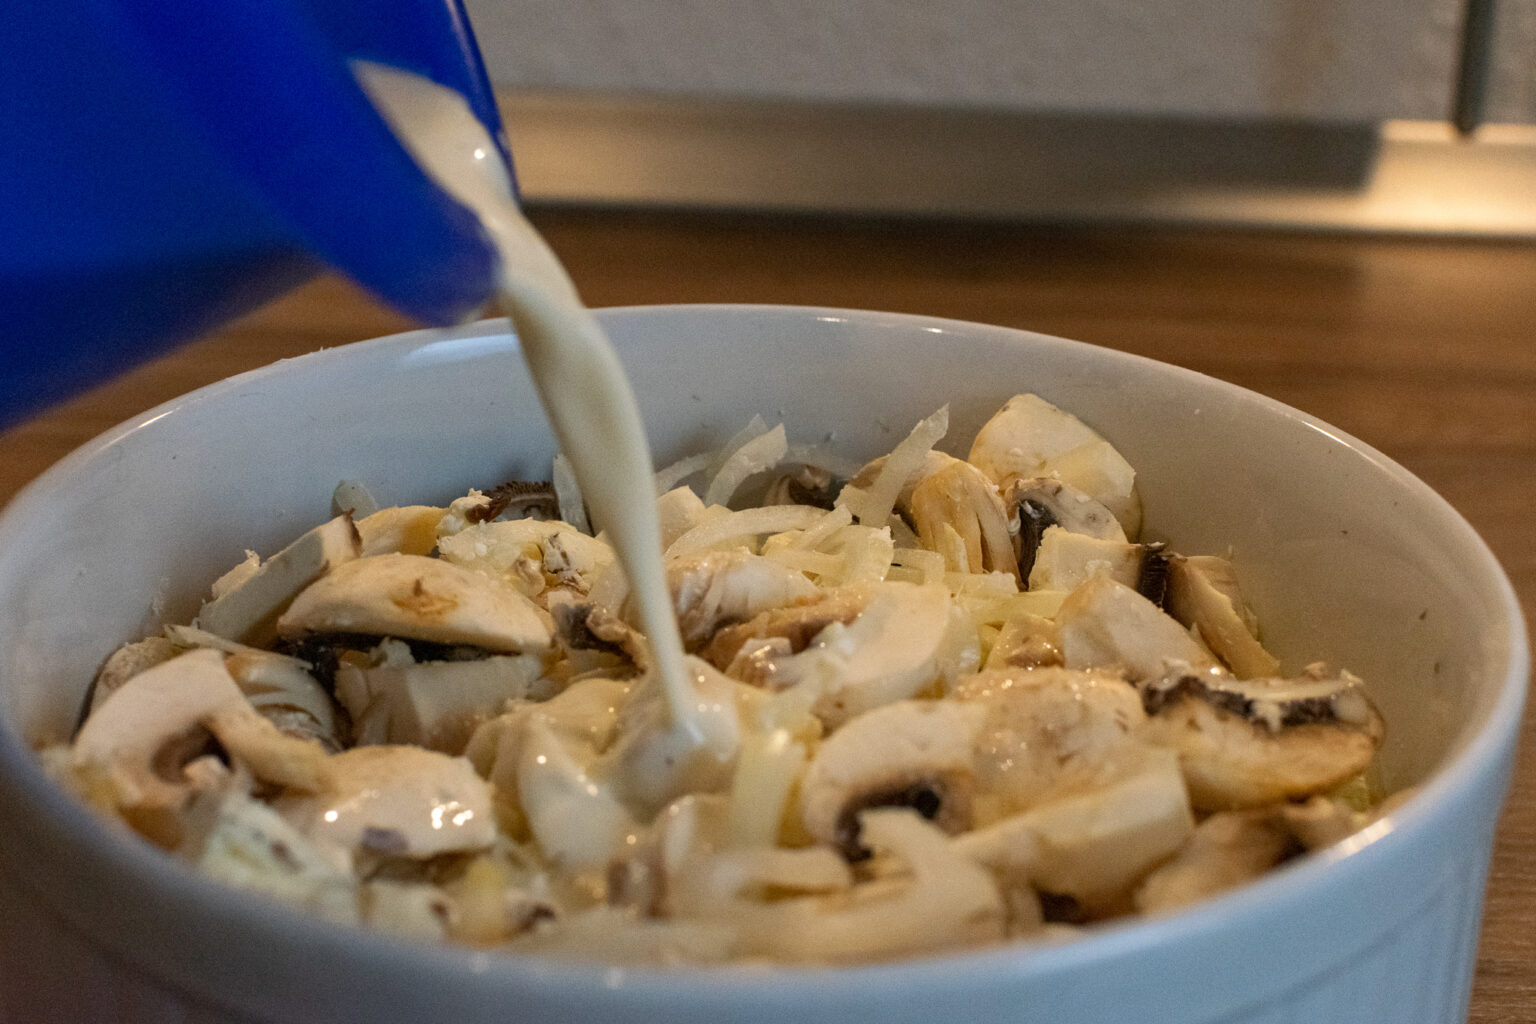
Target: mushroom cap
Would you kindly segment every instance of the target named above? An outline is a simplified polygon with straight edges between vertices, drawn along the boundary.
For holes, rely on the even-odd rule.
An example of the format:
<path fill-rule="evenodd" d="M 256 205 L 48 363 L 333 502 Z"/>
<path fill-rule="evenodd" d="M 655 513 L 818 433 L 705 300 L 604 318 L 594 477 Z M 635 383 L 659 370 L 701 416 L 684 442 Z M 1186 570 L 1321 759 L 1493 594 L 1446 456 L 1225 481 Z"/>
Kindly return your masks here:
<path fill-rule="evenodd" d="M 222 652 L 204 649 L 188 652 L 137 674 L 111 693 L 83 724 L 73 743 L 73 761 L 78 765 L 105 768 L 118 784 L 124 804 L 178 805 L 188 792 L 186 780 L 156 769 L 165 763 L 160 753 L 168 745 L 198 731 L 209 717 L 222 709 L 249 707 L 245 697 L 226 669 Z"/>
<path fill-rule="evenodd" d="M 738 548 L 706 551 L 671 559 L 666 566 L 667 583 L 677 610 L 679 625 L 686 647 L 695 651 L 705 646 L 722 626 L 742 622 L 768 610 L 811 600 L 820 594 L 818 587 L 801 572 L 768 558 Z"/>
<path fill-rule="evenodd" d="M 343 663 L 336 673 L 336 696 L 352 718 L 356 743 L 409 743 L 457 756 L 463 751 L 475 727 L 497 715 L 509 700 L 549 695 L 538 687 L 545 666 L 537 655 L 506 655 L 463 661 L 412 661 L 407 650 L 403 658 L 386 658 L 380 663 L 365 667 Z"/>
<path fill-rule="evenodd" d="M 1195 629 L 1210 648 L 1240 678 L 1270 677 L 1279 674 L 1280 662 L 1264 648 L 1258 639 L 1254 626 L 1256 619 L 1243 601 L 1232 564 L 1228 560 L 1213 556 L 1175 556 L 1169 558 L 1166 602 L 1169 614 L 1186 626 Z"/>
<path fill-rule="evenodd" d="M 195 623 L 199 628 L 226 638 L 259 646 L 267 644 L 274 636 L 276 622 L 281 612 L 300 591 L 335 568 L 357 558 L 361 549 L 361 539 L 349 514 L 344 514 L 308 531 L 253 571 L 242 573 L 238 583 L 224 589 L 202 607 Z"/>
<path fill-rule="evenodd" d="M 285 794 L 272 804 L 284 817 L 320 844 L 339 849 L 423 860 L 444 853 L 472 851 L 490 847 L 496 836 L 491 790 L 467 760 L 411 746 L 358 746 L 331 757 L 329 777 L 321 792 L 303 795 Z"/>
<path fill-rule="evenodd" d="M 1297 842 L 1279 807 L 1268 807 L 1242 812 L 1217 812 L 1204 820 L 1172 859 L 1155 869 L 1137 889 L 1134 900 L 1137 911 L 1147 913 L 1175 909 L 1209 897 L 1262 875 L 1296 850 Z"/>
<path fill-rule="evenodd" d="M 552 641 L 552 625 L 539 607 L 507 583 L 438 559 L 404 554 L 387 554 L 343 563 L 299 593 L 277 624 L 280 636 L 297 637 L 312 633 L 344 633 L 389 636 L 442 643 L 471 645 L 506 654 L 547 650 Z"/>
<path fill-rule="evenodd" d="M 1194 807 L 1205 811 L 1241 809 L 1301 798 L 1331 789 L 1363 771 L 1370 764 L 1382 740 L 1383 728 L 1379 714 L 1361 697 L 1358 704 L 1366 710 L 1361 723 L 1334 721 L 1288 725 L 1276 730 L 1220 708 L 1193 694 L 1185 694 L 1149 718 L 1143 733 L 1149 741 L 1176 749 Z"/>
<path fill-rule="evenodd" d="M 950 620 L 951 600 L 947 588 L 941 585 L 885 582 L 870 586 L 872 595 L 857 618 L 847 627 L 835 624 L 818 635 L 809 649 L 785 661 L 831 657 L 842 661 L 839 685 L 816 702 L 815 714 L 833 726 L 871 709 L 913 696 L 936 679 Z"/>
<path fill-rule="evenodd" d="M 1097 766 L 1096 778 L 1047 802 L 954 839 L 955 848 L 1006 875 L 1022 876 L 1040 891 L 1070 897 L 1092 913 L 1114 912 L 1128 905 L 1133 887 L 1154 867 L 1175 853 L 1194 829 L 1194 820 L 1177 759 L 1171 752 L 1137 744 L 1124 746 Z"/>
<path fill-rule="evenodd" d="M 1016 478 L 1004 489 L 1002 497 L 1006 507 L 1011 510 L 1020 509 L 1027 504 L 1034 507 L 1035 517 L 1069 531 L 1102 540 L 1123 541 L 1128 539 L 1124 529 L 1113 513 L 1099 500 L 1060 479 L 1047 477 Z"/>
<path fill-rule="evenodd" d="M 953 698 L 983 707 L 987 715 L 974 743 L 979 815 L 1004 816 L 1045 801 L 1093 770 L 1124 744 L 1137 742 L 1136 733 L 1146 719 L 1139 693 L 1118 674 L 1104 670 L 1076 671 L 1051 666 L 1026 670 L 989 671 L 966 677 L 956 685 Z"/>
<path fill-rule="evenodd" d="M 1098 500 L 1113 513 L 1129 537 L 1137 536 L 1142 516 L 1134 469 L 1102 436 L 1074 416 L 1030 393 L 1014 396 L 977 432 L 967 459 L 1002 487 L 1015 478 L 1055 477 Z"/>
<path fill-rule="evenodd" d="M 969 795 L 975 739 L 987 712 L 983 705 L 946 701 L 905 700 L 874 709 L 848 722 L 821 745 L 807 768 L 801 787 L 802 820 L 809 835 L 850 852 L 859 849 L 857 814 L 870 807 L 908 803 L 919 790 L 928 790 L 936 804 L 928 816 L 948 831 L 957 831 L 969 825 L 970 810 Z"/>
<path fill-rule="evenodd" d="M 356 524 L 360 539 L 361 556 L 368 557 L 389 553 L 429 555 L 437 543 L 436 528 L 447 510 L 441 507 L 413 505 L 380 509 L 359 519 Z"/>
<path fill-rule="evenodd" d="M 1197 672 L 1216 667 L 1215 659 L 1176 622 L 1140 593 L 1106 575 L 1097 574 L 1076 587 L 1063 602 L 1057 614 L 1058 637 L 1067 668 L 1117 667 L 1134 682 L 1162 677 L 1173 663 Z"/>

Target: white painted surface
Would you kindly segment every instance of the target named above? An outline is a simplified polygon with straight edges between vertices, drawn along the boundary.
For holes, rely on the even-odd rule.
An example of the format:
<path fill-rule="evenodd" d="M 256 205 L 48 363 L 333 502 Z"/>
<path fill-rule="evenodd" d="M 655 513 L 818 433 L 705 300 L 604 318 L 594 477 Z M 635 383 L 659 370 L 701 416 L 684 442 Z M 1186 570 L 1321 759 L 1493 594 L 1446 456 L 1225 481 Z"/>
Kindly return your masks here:
<path fill-rule="evenodd" d="M 1490 83 L 1488 119 L 1494 122 L 1536 122 L 1536 0 L 1503 0 L 1496 17 L 1493 74 Z"/>
<path fill-rule="evenodd" d="M 974 107 L 1024 111 L 1142 113 L 1180 116 L 1368 121 L 1389 118 L 1442 119 L 1450 108 L 1463 0 L 1029 0 L 527 0 L 467 0 L 493 78 L 502 88 Z M 1536 121 L 1536 0 L 1503 0 L 1495 99 L 1498 119 Z"/>

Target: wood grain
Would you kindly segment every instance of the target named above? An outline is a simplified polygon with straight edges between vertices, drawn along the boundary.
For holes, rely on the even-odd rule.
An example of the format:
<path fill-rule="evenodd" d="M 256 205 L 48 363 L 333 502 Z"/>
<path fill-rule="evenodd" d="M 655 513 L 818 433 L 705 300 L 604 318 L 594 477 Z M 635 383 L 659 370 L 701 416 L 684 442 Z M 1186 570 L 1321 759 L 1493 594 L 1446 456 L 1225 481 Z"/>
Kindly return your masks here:
<path fill-rule="evenodd" d="M 793 303 L 906 311 L 1022 327 L 1151 356 L 1249 387 L 1321 417 L 1386 452 L 1433 485 L 1477 527 L 1509 571 L 1529 617 L 1536 596 L 1536 245 L 1427 240 L 1034 228 L 977 224 L 560 210 L 545 210 L 535 216 L 592 305 L 691 302 Z M 339 280 L 322 279 L 229 327 L 0 436 L 0 501 L 82 441 L 121 420 L 192 388 L 284 357 L 409 328 L 405 321 Z M 1496 848 L 1470 1020 L 1476 1022 L 1536 1022 L 1536 761 L 1520 758 Z M 1529 753 L 1536 715 L 1527 714 L 1523 735 Z"/>

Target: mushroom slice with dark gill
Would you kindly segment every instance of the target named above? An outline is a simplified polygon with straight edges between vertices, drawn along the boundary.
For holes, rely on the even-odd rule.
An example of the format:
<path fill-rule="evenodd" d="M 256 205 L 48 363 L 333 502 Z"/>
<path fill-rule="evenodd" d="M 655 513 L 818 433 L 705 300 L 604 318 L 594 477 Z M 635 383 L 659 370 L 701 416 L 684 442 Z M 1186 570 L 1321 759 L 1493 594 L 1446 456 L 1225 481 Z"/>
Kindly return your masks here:
<path fill-rule="evenodd" d="M 967 460 L 1002 487 L 1014 479 L 1043 477 L 1060 480 L 1085 493 L 1109 510 L 1132 539 L 1139 533 L 1142 513 L 1134 469 L 1106 439 L 1073 415 L 1030 393 L 1012 397 L 975 435 Z"/>
<path fill-rule="evenodd" d="M 1313 665 L 1298 679 L 1237 680 L 1218 671 L 1178 672 L 1140 686 L 1149 718 L 1143 732 L 1149 741 L 1176 749 L 1195 808 L 1207 811 L 1248 808 L 1305 797 L 1331 789 L 1367 769 L 1383 739 L 1383 720 L 1364 693 L 1360 681 L 1347 673 L 1331 674 Z"/>
<path fill-rule="evenodd" d="M 316 786 L 325 778 L 327 759 L 319 744 L 284 736 L 253 708 L 228 671 L 223 653 L 203 648 L 184 654 L 135 675 L 110 695 L 86 720 L 74 740 L 70 758 L 78 776 L 142 835 L 167 848 L 177 846 L 183 835 L 181 812 L 200 782 L 185 771 L 189 764 L 218 745 L 251 770 L 255 777 L 282 785 Z"/>
<path fill-rule="evenodd" d="M 278 634 L 291 641 L 315 633 L 360 634 L 481 647 L 497 653 L 527 653 L 547 650 L 552 641 L 552 626 L 546 613 L 508 583 L 438 559 L 402 554 L 391 554 L 356 560 L 337 567 L 300 593 L 278 622 Z"/>
<path fill-rule="evenodd" d="M 1166 604 L 1168 612 L 1186 626 L 1196 630 L 1208 647 L 1240 678 L 1274 677 L 1281 670 L 1278 660 L 1265 649 L 1258 639 L 1257 618 L 1243 599 L 1232 563 L 1221 557 L 1171 555 L 1168 561 Z"/>
<path fill-rule="evenodd" d="M 556 518 L 558 514 L 558 502 L 552 481 L 507 481 L 484 492 L 487 502 L 466 512 L 465 517 L 470 524 L 489 522 L 510 514 L 516 517 L 531 516 L 546 519 Z"/>
<path fill-rule="evenodd" d="M 827 470 L 810 464 L 800 464 L 781 473 L 772 479 L 765 490 L 761 505 L 806 505 L 829 510 L 834 507 L 834 500 L 843 483 Z"/>
<path fill-rule="evenodd" d="M 837 847 L 850 860 L 869 856 L 859 836 L 859 813 L 877 807 L 909 807 L 951 834 L 969 827 L 974 784 L 973 749 L 987 710 L 979 704 L 907 700 L 879 707 L 849 721 L 826 740 L 808 766 L 801 789 L 803 823 L 810 836 Z"/>
<path fill-rule="evenodd" d="M 723 627 L 751 620 L 766 611 L 809 601 L 819 596 L 819 588 L 801 572 L 744 549 L 708 550 L 671 559 L 665 569 L 685 648 L 694 653 L 706 647 Z"/>

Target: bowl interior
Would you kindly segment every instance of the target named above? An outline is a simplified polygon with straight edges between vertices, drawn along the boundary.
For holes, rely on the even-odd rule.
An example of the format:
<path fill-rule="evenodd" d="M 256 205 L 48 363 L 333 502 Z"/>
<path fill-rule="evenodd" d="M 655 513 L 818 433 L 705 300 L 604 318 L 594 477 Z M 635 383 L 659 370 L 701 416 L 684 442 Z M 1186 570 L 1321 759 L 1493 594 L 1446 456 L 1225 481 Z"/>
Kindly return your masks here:
<path fill-rule="evenodd" d="M 1032 390 L 1080 416 L 1115 443 L 1138 471 L 1149 532 L 1185 552 L 1231 553 L 1271 646 L 1290 670 L 1324 659 L 1365 677 L 1390 726 L 1383 768 L 1393 786 L 1418 781 L 1468 740 L 1493 706 L 1511 649 L 1511 596 L 1490 557 L 1464 521 L 1417 480 L 1364 445 L 1285 407 L 1206 377 L 1106 350 L 997 328 L 899 316 L 808 310 L 693 307 L 610 311 L 605 315 L 636 388 L 658 463 L 721 442 L 755 414 L 786 423 L 793 439 L 829 442 L 854 459 L 886 452 L 920 419 L 947 401 L 953 419 L 948 447 L 962 455 L 976 429 L 1010 394 Z M 331 490 L 343 477 L 364 481 L 384 503 L 436 502 L 513 477 L 544 478 L 554 449 L 540 409 L 503 323 L 491 322 L 450 332 L 420 332 L 289 361 L 188 396 L 76 453 L 14 504 L 0 528 L 0 703 L 5 721 L 32 742 L 68 734 L 95 666 L 120 642 L 193 614 L 210 581 L 252 548 L 266 555 L 327 514 Z"/>

